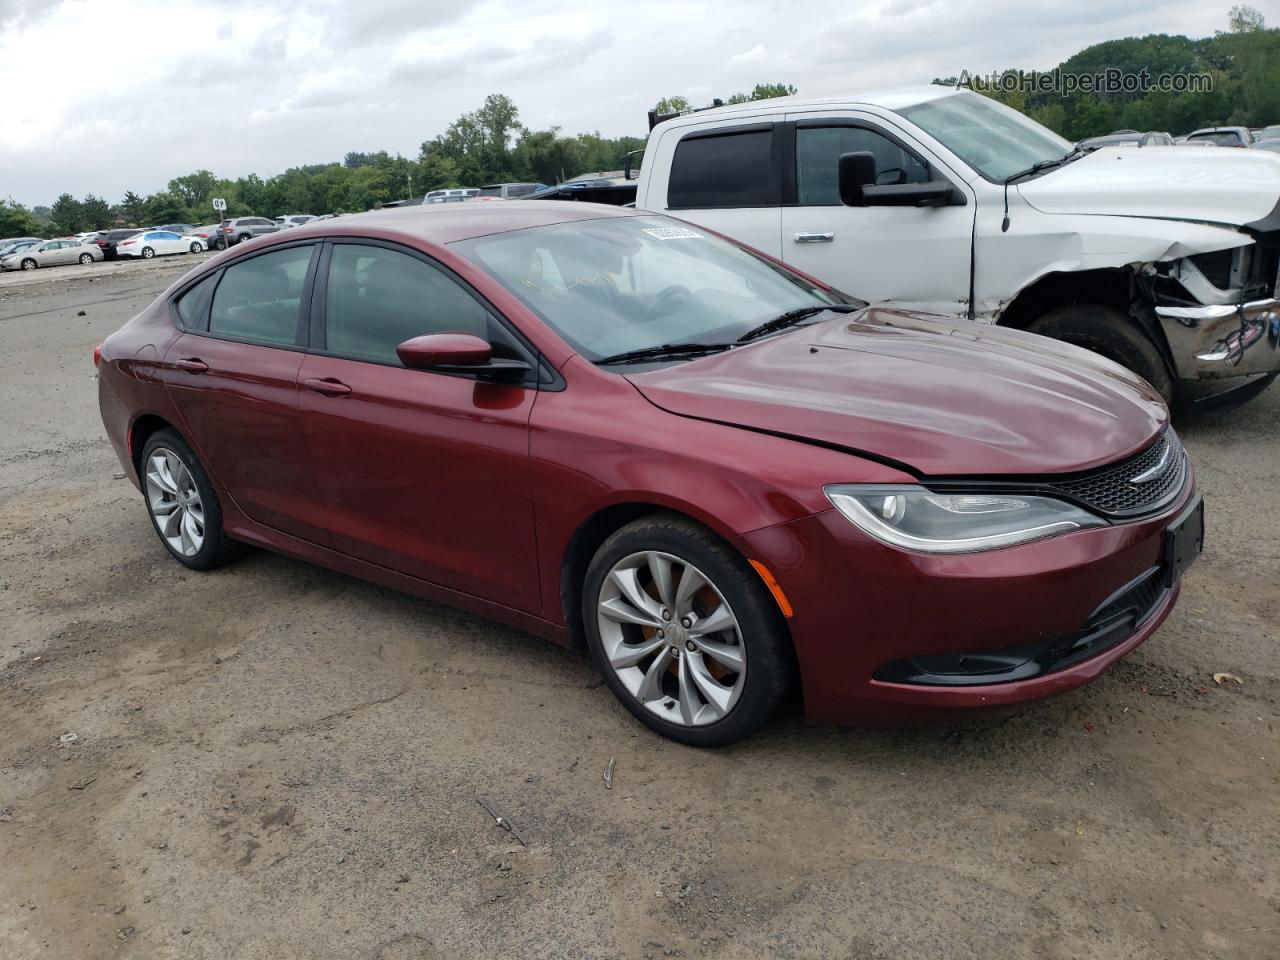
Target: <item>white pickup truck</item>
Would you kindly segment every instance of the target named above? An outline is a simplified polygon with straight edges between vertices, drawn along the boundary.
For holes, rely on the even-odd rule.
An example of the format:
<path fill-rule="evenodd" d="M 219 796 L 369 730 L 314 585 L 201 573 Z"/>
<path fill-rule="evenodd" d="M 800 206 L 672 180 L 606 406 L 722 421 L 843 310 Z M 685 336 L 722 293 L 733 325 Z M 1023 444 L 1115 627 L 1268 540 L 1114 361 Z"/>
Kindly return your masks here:
<path fill-rule="evenodd" d="M 971 92 L 934 85 L 858 97 L 760 101 L 679 115 L 653 126 L 637 185 L 636 207 L 669 213 L 741 240 L 823 281 L 869 301 L 1035 331 L 1092 349 L 1140 373 L 1169 400 L 1179 382 L 1239 378 L 1214 400 L 1242 400 L 1264 388 L 1280 369 L 1280 155 L 1250 150 L 1195 150 L 1178 147 L 1104 148 L 1087 154 L 1015 110 Z"/>

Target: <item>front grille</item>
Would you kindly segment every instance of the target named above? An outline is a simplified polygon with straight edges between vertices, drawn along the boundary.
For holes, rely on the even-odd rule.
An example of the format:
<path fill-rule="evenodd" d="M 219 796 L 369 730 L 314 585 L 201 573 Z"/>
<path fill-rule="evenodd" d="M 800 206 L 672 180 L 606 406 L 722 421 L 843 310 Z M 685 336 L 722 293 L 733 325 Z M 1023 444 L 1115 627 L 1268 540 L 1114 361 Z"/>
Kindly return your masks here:
<path fill-rule="evenodd" d="M 1079 476 L 1047 482 L 1048 489 L 1066 498 L 1077 502 L 1104 516 L 1118 518 L 1152 512 L 1172 500 L 1182 488 L 1186 473 L 1185 453 L 1175 433 L 1170 429 L 1152 446 L 1128 459 Z"/>

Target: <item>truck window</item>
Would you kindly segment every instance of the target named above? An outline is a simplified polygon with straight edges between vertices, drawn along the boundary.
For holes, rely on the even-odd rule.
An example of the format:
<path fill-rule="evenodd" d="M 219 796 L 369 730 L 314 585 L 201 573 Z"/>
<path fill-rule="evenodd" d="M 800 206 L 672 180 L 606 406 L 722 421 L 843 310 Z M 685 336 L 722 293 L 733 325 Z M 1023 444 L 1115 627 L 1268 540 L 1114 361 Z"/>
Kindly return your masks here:
<path fill-rule="evenodd" d="M 890 184 L 927 182 L 930 178 L 927 166 L 909 152 L 878 132 L 866 128 L 849 126 L 798 127 L 796 131 L 796 171 L 798 204 L 808 206 L 840 204 L 838 185 L 838 159 L 842 153 L 868 151 L 875 155 L 879 184 Z"/>
<path fill-rule="evenodd" d="M 667 206 L 673 209 L 692 208 L 772 207 L 780 204 L 780 174 L 772 160 L 773 131 L 756 129 L 737 133 L 683 139 L 676 148 L 669 180 Z"/>

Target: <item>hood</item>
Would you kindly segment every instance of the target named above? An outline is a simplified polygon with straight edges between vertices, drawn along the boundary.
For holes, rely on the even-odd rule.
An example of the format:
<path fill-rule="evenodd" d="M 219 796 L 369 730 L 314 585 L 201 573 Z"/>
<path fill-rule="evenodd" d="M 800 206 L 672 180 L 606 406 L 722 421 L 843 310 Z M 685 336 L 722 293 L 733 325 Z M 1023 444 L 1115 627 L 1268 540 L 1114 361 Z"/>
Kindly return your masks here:
<path fill-rule="evenodd" d="M 1092 214 L 1182 220 L 1242 226 L 1267 218 L 1280 204 L 1280 157 L 1267 151 L 1240 149 L 1201 149 L 1181 147 L 1102 148 L 1062 167 L 1016 186 L 1021 196 L 1036 209 L 1049 214 Z"/>
<path fill-rule="evenodd" d="M 924 476 L 1061 474 L 1094 468 L 1124 458 L 1148 444 L 1167 423 L 1167 412 L 1160 398 L 1144 381 L 1119 366 L 1086 351 L 1035 335 L 969 323 L 959 325 L 883 308 L 869 309 L 718 354 L 627 378 L 655 405 L 672 413 L 834 445 L 908 467 Z"/>

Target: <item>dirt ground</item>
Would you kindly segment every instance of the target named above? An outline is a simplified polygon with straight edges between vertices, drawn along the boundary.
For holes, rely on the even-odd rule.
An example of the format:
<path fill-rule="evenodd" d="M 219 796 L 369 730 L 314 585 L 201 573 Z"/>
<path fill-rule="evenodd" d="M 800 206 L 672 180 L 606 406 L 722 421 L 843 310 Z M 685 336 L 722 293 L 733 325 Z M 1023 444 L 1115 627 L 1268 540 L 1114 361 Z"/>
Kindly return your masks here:
<path fill-rule="evenodd" d="M 583 658 L 499 626 L 275 555 L 255 553 L 213 574 L 191 574 L 167 557 L 101 432 L 91 349 L 192 262 L 0 288 L 0 957 L 308 960 L 482 958 L 1117 958 L 1280 958 L 1280 604 L 1280 387 L 1226 419 L 1188 419 L 1180 425 L 1208 502 L 1208 542 L 1173 616 L 1150 642 L 1092 686 L 1002 717 L 918 732 L 809 729 L 793 714 L 736 748 L 702 753 L 650 736 L 617 704 Z M 506 815 L 526 844 L 502 830 L 478 800 Z M 601 776 L 614 757 L 613 789 Z"/>

